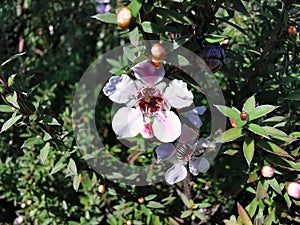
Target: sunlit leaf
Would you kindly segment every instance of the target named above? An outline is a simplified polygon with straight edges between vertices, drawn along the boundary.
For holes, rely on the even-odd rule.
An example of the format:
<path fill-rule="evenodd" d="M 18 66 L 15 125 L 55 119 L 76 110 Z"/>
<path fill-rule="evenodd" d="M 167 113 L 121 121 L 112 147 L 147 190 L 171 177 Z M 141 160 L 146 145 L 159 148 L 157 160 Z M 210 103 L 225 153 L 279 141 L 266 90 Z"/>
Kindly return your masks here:
<path fill-rule="evenodd" d="M 132 0 L 131 7 L 131 11 L 132 17 L 136 18 L 142 6 L 143 2 L 143 0 Z"/>
<path fill-rule="evenodd" d="M 253 158 L 255 149 L 254 140 L 253 138 L 246 137 L 244 141 L 243 148 L 244 156 L 247 162 L 249 167 L 250 167 L 251 162 Z"/>
<path fill-rule="evenodd" d="M 239 216 L 241 219 L 244 225 L 253 225 L 250 218 L 249 217 L 247 213 L 243 207 L 238 203 L 237 202 L 237 207 Z"/>
<path fill-rule="evenodd" d="M 117 24 L 117 15 L 115 14 L 98 14 L 91 17 L 98 20 L 99 20 L 106 23 L 110 23 Z"/>
<path fill-rule="evenodd" d="M 46 160 L 47 160 L 50 148 L 50 144 L 48 143 L 47 142 L 41 150 L 40 153 L 40 157 L 42 164 L 45 164 Z"/>
<path fill-rule="evenodd" d="M 255 107 L 255 98 L 256 97 L 252 96 L 251 97 L 247 99 L 243 106 L 243 109 L 242 110 L 248 113 L 249 114 L 250 114 L 254 111 Z"/>
<path fill-rule="evenodd" d="M 249 121 L 251 121 L 261 117 L 273 111 L 278 108 L 277 106 L 269 105 L 263 105 L 256 107 L 254 111 L 250 114 L 249 115 Z"/>
<path fill-rule="evenodd" d="M 217 142 L 223 143 L 232 141 L 242 136 L 243 136 L 243 129 L 241 128 L 232 128 L 228 130 L 223 133 L 218 137 Z"/>
<path fill-rule="evenodd" d="M 288 157 L 292 158 L 291 157 L 288 152 L 287 152 L 281 148 L 277 145 L 271 142 L 262 140 L 258 140 L 257 143 L 258 146 L 265 150 L 269 152 L 280 156 Z"/>
<path fill-rule="evenodd" d="M 249 124 L 248 126 L 248 130 L 252 131 L 252 132 L 268 139 L 269 139 L 269 137 L 266 131 L 260 126 L 256 124 Z"/>
<path fill-rule="evenodd" d="M 4 132 L 5 131 L 15 124 L 17 122 L 22 118 L 22 115 L 15 116 L 17 115 L 15 114 L 13 114 L 11 118 L 4 123 L 1 129 L 0 133 Z"/>

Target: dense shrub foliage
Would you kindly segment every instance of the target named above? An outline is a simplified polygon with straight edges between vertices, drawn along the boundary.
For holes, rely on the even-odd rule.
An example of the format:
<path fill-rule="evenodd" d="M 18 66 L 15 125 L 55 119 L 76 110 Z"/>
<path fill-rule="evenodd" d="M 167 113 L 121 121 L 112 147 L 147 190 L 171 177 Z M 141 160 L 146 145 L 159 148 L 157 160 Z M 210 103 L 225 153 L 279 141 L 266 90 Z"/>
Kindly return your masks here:
<path fill-rule="evenodd" d="M 0 122 L 1 126 L 0 147 L 0 224 L 217 224 L 296 224 L 300 222 L 300 183 L 299 139 L 300 115 L 300 5 L 297 0 L 247 0 L 149 0 L 117 1 L 85 0 L 61 1 L 3 0 L 0 4 L 0 57 L 1 61 L 0 80 Z M 188 175 L 184 181 L 171 185 L 164 182 L 143 187 L 133 186 L 115 182 L 94 171 L 85 160 L 88 156 L 80 152 L 74 138 L 73 130 L 79 121 L 90 122 L 89 112 L 78 121 L 72 121 L 72 99 L 81 76 L 91 63 L 106 52 L 118 46 L 143 40 L 153 40 L 176 43 L 203 57 L 211 68 L 223 92 L 226 104 L 214 106 L 227 118 L 227 129 L 219 133 L 215 141 L 223 144 L 220 151 L 207 172 L 196 176 Z M 111 127 L 110 100 L 101 94 L 96 109 L 97 126 L 105 144 L 105 151 L 132 165 L 150 165 L 155 155 L 154 147 L 142 152 L 134 148 L 128 149 L 121 146 Z M 196 103 L 207 107 L 207 111 L 202 117 L 201 137 L 209 137 L 211 120 L 208 105 L 203 92 L 181 71 L 165 65 L 167 79 L 179 78 L 190 84 Z M 131 74 L 130 65 L 114 61 L 112 66 L 121 73 Z M 127 5 L 132 17 L 128 20 L 117 17 L 118 8 Z M 82 108 L 86 102 L 82 99 Z"/>

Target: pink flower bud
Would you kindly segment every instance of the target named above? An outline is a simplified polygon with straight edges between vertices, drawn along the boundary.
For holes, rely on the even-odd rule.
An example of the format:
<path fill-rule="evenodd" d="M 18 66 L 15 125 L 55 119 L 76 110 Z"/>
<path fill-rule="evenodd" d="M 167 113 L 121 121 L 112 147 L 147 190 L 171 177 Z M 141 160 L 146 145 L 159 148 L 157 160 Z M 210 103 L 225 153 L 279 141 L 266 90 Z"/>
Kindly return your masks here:
<path fill-rule="evenodd" d="M 294 198 L 299 199 L 300 199 L 300 182 L 292 181 L 294 182 L 291 182 L 287 183 L 286 188 L 288 195 Z"/>
<path fill-rule="evenodd" d="M 268 178 L 269 178 L 273 177 L 274 173 L 274 171 L 273 167 L 269 166 L 263 166 L 261 169 L 261 173 L 263 177 Z"/>

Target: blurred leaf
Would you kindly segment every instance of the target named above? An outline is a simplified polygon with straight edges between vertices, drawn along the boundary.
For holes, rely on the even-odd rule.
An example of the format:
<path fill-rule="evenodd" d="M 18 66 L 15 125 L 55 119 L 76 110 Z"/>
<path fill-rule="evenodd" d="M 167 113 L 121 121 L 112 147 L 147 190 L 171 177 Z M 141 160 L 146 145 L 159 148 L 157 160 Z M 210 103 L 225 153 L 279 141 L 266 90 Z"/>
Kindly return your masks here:
<path fill-rule="evenodd" d="M 21 147 L 22 148 L 26 147 L 30 147 L 34 145 L 39 145 L 44 143 L 42 139 L 41 141 L 41 138 L 36 137 L 33 137 L 29 138 L 25 141 Z"/>
<path fill-rule="evenodd" d="M 56 119 L 49 116 L 44 117 L 42 120 L 38 121 L 43 124 L 50 125 L 60 125 L 58 121 Z"/>
<path fill-rule="evenodd" d="M 233 9 L 234 9 L 241 13 L 245 15 L 249 15 L 247 10 L 243 4 L 241 0 L 226 0 L 233 4 Z"/>
<path fill-rule="evenodd" d="M 263 225 L 272 225 L 273 223 L 273 219 L 272 215 L 268 215 L 265 220 L 264 219 Z"/>
<path fill-rule="evenodd" d="M 238 153 L 239 151 L 240 150 L 230 149 L 228 151 L 227 149 L 224 153 L 224 154 L 232 156 Z"/>
<path fill-rule="evenodd" d="M 19 105 L 17 101 L 17 97 L 18 99 L 16 91 L 14 91 L 13 94 L 9 94 L 6 96 L 6 100 L 14 106 L 15 108 L 20 109 Z"/>
<path fill-rule="evenodd" d="M 232 141 L 242 136 L 243 136 L 243 129 L 241 128 L 232 128 L 228 130 L 223 133 L 218 137 L 217 142 L 224 143 Z"/>
<path fill-rule="evenodd" d="M 152 201 L 150 201 L 147 205 L 147 207 L 152 208 L 164 208 L 165 206 L 158 202 Z"/>
<path fill-rule="evenodd" d="M 289 135 L 292 137 L 300 138 L 300 132 L 293 132 Z"/>
<path fill-rule="evenodd" d="M 257 107 L 256 107 L 254 111 L 249 114 L 249 121 L 251 121 L 261 117 L 269 113 L 278 108 L 277 106 L 269 105 L 262 105 Z"/>
<path fill-rule="evenodd" d="M 143 0 L 132 0 L 131 7 L 131 11 L 132 17 L 137 18 L 137 16 L 142 6 L 143 2 Z"/>
<path fill-rule="evenodd" d="M 65 158 L 61 158 L 54 166 L 51 171 L 50 174 L 51 175 L 52 175 L 63 169 L 66 165 L 64 162 L 65 160 Z"/>
<path fill-rule="evenodd" d="M 243 106 L 243 109 L 241 109 L 249 114 L 253 113 L 251 112 L 254 111 L 255 107 L 255 99 L 254 95 L 252 96 L 246 100 L 246 101 Z"/>
<path fill-rule="evenodd" d="M 292 204 L 292 202 L 287 192 L 284 193 L 284 198 L 287 204 L 287 207 L 290 208 Z"/>
<path fill-rule="evenodd" d="M 144 32 L 149 33 L 160 33 L 160 29 L 161 30 L 159 26 L 158 25 L 153 23 L 149 21 L 146 21 L 141 24 L 141 25 L 144 31 Z"/>
<path fill-rule="evenodd" d="M 250 218 L 249 217 L 247 213 L 242 206 L 238 203 L 237 202 L 237 207 L 239 216 L 241 219 L 244 225 L 253 225 Z"/>
<path fill-rule="evenodd" d="M 1 67 L 5 66 L 6 64 L 15 59 L 18 58 L 18 57 L 23 55 L 27 53 L 25 52 L 20 53 L 16 54 L 5 61 L 1 64 Z"/>
<path fill-rule="evenodd" d="M 277 155 L 291 158 L 291 157 L 288 152 L 287 152 L 275 144 L 274 143 L 262 140 L 258 140 L 257 143 L 258 146 L 265 150 L 269 152 Z"/>
<path fill-rule="evenodd" d="M 127 47 L 123 47 L 123 51 L 125 56 L 129 61 L 134 62 L 135 61 L 137 57 L 136 58 L 135 54 L 131 51 L 132 50 Z"/>
<path fill-rule="evenodd" d="M 246 209 L 248 212 L 250 217 L 253 217 L 254 216 L 257 209 L 258 203 L 256 198 L 253 198 L 253 199 L 250 204 L 246 207 Z"/>
<path fill-rule="evenodd" d="M 248 127 L 248 129 L 254 133 L 266 138 L 269 139 L 269 137 L 265 130 L 260 126 L 256 124 L 249 124 Z"/>
<path fill-rule="evenodd" d="M 148 201 L 152 200 L 158 196 L 155 194 L 151 194 L 153 195 L 149 195 L 144 198 L 146 200 L 144 201 Z"/>
<path fill-rule="evenodd" d="M 1 129 L 0 133 L 1 133 L 7 130 L 8 129 L 22 118 L 22 115 L 15 116 L 17 115 L 14 113 L 11 118 L 4 123 Z"/>
<path fill-rule="evenodd" d="M 226 225 L 241 225 L 239 224 L 238 223 L 227 220 L 223 220 L 223 221 L 225 224 Z"/>
<path fill-rule="evenodd" d="M 192 206 L 189 200 L 189 198 L 188 200 L 184 193 L 180 192 L 179 195 L 181 199 L 186 206 L 186 207 L 191 208 Z"/>
<path fill-rule="evenodd" d="M 73 187 L 75 191 L 79 191 L 78 190 L 80 184 L 81 178 L 81 174 L 77 175 L 76 174 L 73 178 Z"/>
<path fill-rule="evenodd" d="M 164 8 L 160 8 L 156 7 L 153 11 L 154 12 L 157 14 L 162 15 L 163 20 L 164 19 L 168 18 L 170 21 L 186 25 L 192 25 L 193 23 L 189 18 L 182 13 L 178 13 L 178 12 L 172 9 L 168 8 L 169 9 Z"/>
<path fill-rule="evenodd" d="M 138 44 L 140 37 L 138 27 L 136 27 L 136 28 L 131 31 L 130 31 L 128 35 L 129 35 L 129 39 L 132 45 L 137 47 L 138 45 Z"/>
<path fill-rule="evenodd" d="M 297 90 L 291 93 L 286 97 L 285 98 L 285 99 L 295 101 L 300 101 L 300 90 Z"/>
<path fill-rule="evenodd" d="M 117 15 L 115 14 L 98 14 L 91 17 L 98 20 L 99 20 L 106 23 L 110 23 L 117 24 Z"/>
<path fill-rule="evenodd" d="M 191 210 L 186 210 L 188 211 L 184 211 L 180 216 L 180 218 L 185 218 L 191 216 L 192 212 Z"/>
<path fill-rule="evenodd" d="M 72 175 L 76 176 L 77 174 L 77 167 L 75 162 L 71 157 L 68 164 L 68 168 L 69 170 L 72 174 Z"/>
<path fill-rule="evenodd" d="M 0 112 L 6 112 L 4 113 L 9 112 L 13 112 L 13 108 L 11 106 L 7 105 L 0 105 Z"/>
<path fill-rule="evenodd" d="M 225 39 L 224 36 L 212 34 L 210 34 L 208 38 L 207 36 L 205 39 L 206 42 L 211 43 L 218 43 L 224 40 Z"/>
<path fill-rule="evenodd" d="M 253 159 L 255 149 L 254 140 L 253 138 L 246 137 L 244 141 L 243 148 L 244 156 L 246 160 L 249 167 L 250 167 L 252 159 Z"/>
<path fill-rule="evenodd" d="M 267 190 L 268 188 L 267 183 L 262 184 L 261 180 L 260 182 L 259 180 L 258 185 L 256 191 L 256 199 L 259 200 L 260 200 L 266 197 L 267 195 Z"/>
<path fill-rule="evenodd" d="M 40 153 L 40 157 L 42 164 L 45 164 L 46 160 L 47 160 L 50 148 L 50 144 L 48 143 L 47 142 L 41 150 Z"/>
<path fill-rule="evenodd" d="M 282 195 L 281 189 L 279 184 L 275 178 L 271 178 L 273 179 L 268 180 L 269 185 L 280 195 Z"/>
<path fill-rule="evenodd" d="M 8 86 L 11 87 L 14 83 L 14 81 L 16 74 L 12 74 L 14 75 L 9 76 L 8 81 Z"/>
<path fill-rule="evenodd" d="M 193 211 L 193 215 L 197 217 L 199 219 L 203 221 L 205 221 L 206 218 L 204 214 L 200 213 L 198 210 L 194 210 L 196 211 Z"/>

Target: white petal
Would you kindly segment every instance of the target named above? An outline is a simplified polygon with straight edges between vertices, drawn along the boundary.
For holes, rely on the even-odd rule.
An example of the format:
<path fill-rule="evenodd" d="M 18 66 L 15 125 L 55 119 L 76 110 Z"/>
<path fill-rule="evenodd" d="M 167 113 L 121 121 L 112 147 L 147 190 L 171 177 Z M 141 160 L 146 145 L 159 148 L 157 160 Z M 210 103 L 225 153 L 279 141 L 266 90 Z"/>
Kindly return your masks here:
<path fill-rule="evenodd" d="M 145 83 L 151 85 L 153 85 L 157 83 L 162 80 L 165 74 L 165 73 L 164 69 L 162 65 L 158 68 L 152 65 L 150 61 L 149 60 L 145 60 L 145 61 L 139 63 L 135 65 L 132 69 L 135 73 L 136 78 L 141 80 Z"/>
<path fill-rule="evenodd" d="M 183 108 L 188 106 L 192 104 L 193 102 L 193 96 L 192 92 L 187 89 L 187 84 L 181 80 L 179 80 L 175 79 L 170 82 L 168 87 L 166 89 L 164 95 L 165 99 L 170 103 L 172 107 L 177 108 Z"/>
<path fill-rule="evenodd" d="M 168 183 L 172 185 L 185 179 L 187 175 L 187 171 L 185 167 L 185 166 L 182 165 L 178 163 L 176 163 L 167 171 L 165 175 L 165 179 Z"/>
<path fill-rule="evenodd" d="M 158 146 L 155 151 L 156 151 L 157 157 L 157 163 L 161 161 L 161 160 L 165 160 L 170 158 L 176 153 L 176 149 L 174 145 L 172 144 L 162 144 Z"/>
<path fill-rule="evenodd" d="M 136 93 L 136 88 L 134 83 L 128 75 L 123 75 L 121 76 L 113 76 L 110 78 L 108 83 L 104 86 L 103 90 L 104 94 L 110 98 L 113 101 L 117 103 L 125 103 L 132 99 L 134 94 Z"/>
<path fill-rule="evenodd" d="M 178 117 L 174 112 L 170 111 L 165 111 L 167 112 L 161 112 L 155 116 L 155 117 L 152 128 L 153 128 L 153 132 L 155 137 L 162 142 L 172 142 L 174 141 L 180 136 L 181 132 L 181 125 L 180 121 Z"/>
<path fill-rule="evenodd" d="M 196 131 L 185 124 L 182 125 L 180 140 L 179 138 L 179 142 L 182 143 L 187 144 L 191 144 L 191 145 L 195 143 L 195 142 L 198 137 L 198 135 Z"/>
<path fill-rule="evenodd" d="M 117 136 L 121 137 L 122 138 L 134 137 L 142 131 L 144 127 L 143 118 L 142 112 L 140 110 L 133 108 L 123 107 L 118 110 L 114 116 L 112 122 L 112 127 Z"/>
<path fill-rule="evenodd" d="M 195 176 L 197 176 L 200 172 L 202 173 L 206 172 L 210 168 L 210 164 L 208 160 L 206 158 L 202 157 L 196 157 L 195 160 L 190 160 L 189 163 L 189 169 L 191 173 Z"/>
<path fill-rule="evenodd" d="M 195 107 L 192 111 L 196 114 L 202 115 L 206 110 L 206 107 L 204 106 L 199 106 Z"/>

